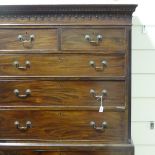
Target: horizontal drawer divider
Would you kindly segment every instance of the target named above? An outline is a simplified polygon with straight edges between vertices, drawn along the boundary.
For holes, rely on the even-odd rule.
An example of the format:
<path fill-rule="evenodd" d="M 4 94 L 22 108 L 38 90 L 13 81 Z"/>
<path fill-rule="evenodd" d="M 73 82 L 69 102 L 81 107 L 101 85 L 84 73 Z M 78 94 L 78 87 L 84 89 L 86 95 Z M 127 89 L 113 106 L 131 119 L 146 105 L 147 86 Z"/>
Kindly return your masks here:
<path fill-rule="evenodd" d="M 99 50 L 95 51 L 97 50 L 62 50 L 64 51 L 60 50 L 56 50 L 58 51 L 54 50 L 50 49 L 51 50 L 45 49 L 35 49 L 31 50 L 0 50 L 0 54 L 9 54 L 7 55 L 12 54 L 10 55 L 15 54 L 25 54 L 26 51 L 26 54 L 52 54 L 50 55 L 55 54 L 74 54 L 72 55 L 77 54 L 90 54 L 88 55 L 95 54 L 93 55 L 97 54 L 112 55 L 117 55 L 115 56 L 123 55 L 127 52 L 125 51 L 119 51 L 115 52 L 111 51 L 106 52 L 108 51 Z"/>
<path fill-rule="evenodd" d="M 109 144 L 105 144 L 100 142 L 100 144 L 93 144 L 92 142 L 90 143 L 84 141 L 79 143 L 71 141 L 69 142 L 71 143 L 66 144 L 66 141 L 64 144 L 63 141 L 55 142 L 56 143 L 48 142 L 39 142 L 35 140 L 31 140 L 31 142 L 16 142 L 17 141 L 18 141 L 16 138 L 15 142 L 8 142 L 2 143 L 0 143 L 0 149 L 4 149 L 9 148 L 12 146 L 15 146 L 11 148 L 13 149 L 11 150 L 15 149 L 19 150 L 22 149 L 27 150 L 36 149 L 36 151 L 41 149 L 45 151 L 52 150 L 71 150 L 75 151 L 78 150 L 83 150 L 90 151 L 94 149 L 95 146 L 95 151 L 100 150 L 106 150 L 112 149 L 116 150 L 121 148 L 122 149 L 128 149 L 133 148 L 133 144 L 127 143 Z M 6 141 L 5 139 L 4 141 Z"/>
<path fill-rule="evenodd" d="M 78 111 L 77 110 L 81 111 L 81 110 L 83 111 L 88 110 L 93 111 L 97 111 L 99 110 L 99 106 L 0 106 L 0 110 L 55 110 L 53 111 L 61 110 L 66 111 L 71 110 L 76 111 L 74 110 Z M 117 107 L 111 106 L 106 106 L 105 108 L 104 106 L 104 111 L 109 111 L 120 112 L 124 112 L 127 108 L 128 107 L 122 106 L 115 106 Z"/>
<path fill-rule="evenodd" d="M 10 79 L 15 80 L 24 80 L 28 79 L 32 80 L 36 79 L 34 80 L 76 80 L 74 81 L 79 80 L 85 80 L 83 81 L 88 80 L 119 80 L 117 81 L 121 80 L 124 81 L 122 80 L 126 80 L 126 76 L 121 76 L 117 77 L 119 76 L 104 77 L 93 77 L 89 76 L 91 77 L 86 76 L 88 77 L 84 77 L 80 76 L 82 77 L 68 76 L 0 76 L 0 80 L 8 80 L 8 79 L 12 80 Z"/>

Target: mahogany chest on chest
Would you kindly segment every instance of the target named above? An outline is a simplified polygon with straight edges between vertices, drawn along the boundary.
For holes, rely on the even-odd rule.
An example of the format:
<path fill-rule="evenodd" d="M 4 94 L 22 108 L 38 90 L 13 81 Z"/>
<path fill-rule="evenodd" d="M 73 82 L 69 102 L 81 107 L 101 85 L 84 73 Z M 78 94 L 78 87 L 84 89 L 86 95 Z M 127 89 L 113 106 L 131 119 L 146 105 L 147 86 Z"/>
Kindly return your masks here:
<path fill-rule="evenodd" d="M 0 155 L 85 155 L 134 155 L 134 148 L 131 138 L 131 27 L 132 15 L 137 5 L 57 5 L 18 6 L 0 6 Z"/>

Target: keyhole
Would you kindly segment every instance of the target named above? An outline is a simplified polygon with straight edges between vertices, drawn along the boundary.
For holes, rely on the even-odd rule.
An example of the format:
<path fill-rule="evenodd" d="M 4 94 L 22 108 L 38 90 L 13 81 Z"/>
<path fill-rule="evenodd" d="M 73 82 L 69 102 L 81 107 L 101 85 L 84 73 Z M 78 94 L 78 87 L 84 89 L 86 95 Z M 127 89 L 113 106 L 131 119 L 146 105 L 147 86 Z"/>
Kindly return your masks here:
<path fill-rule="evenodd" d="M 26 31 L 24 36 L 23 34 L 23 40 L 28 40 L 28 33 Z"/>

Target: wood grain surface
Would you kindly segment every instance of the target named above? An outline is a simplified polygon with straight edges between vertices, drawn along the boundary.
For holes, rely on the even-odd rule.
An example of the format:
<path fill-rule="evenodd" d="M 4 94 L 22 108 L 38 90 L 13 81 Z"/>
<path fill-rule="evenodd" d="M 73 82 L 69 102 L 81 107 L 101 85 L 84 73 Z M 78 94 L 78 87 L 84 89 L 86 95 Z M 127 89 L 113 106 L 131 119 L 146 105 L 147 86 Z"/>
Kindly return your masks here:
<path fill-rule="evenodd" d="M 125 29 L 123 28 L 100 28 L 96 29 L 90 28 L 81 28 L 83 29 L 77 28 L 78 29 L 72 28 L 68 29 L 63 28 L 61 34 L 61 44 L 62 50 L 98 50 L 107 51 L 105 52 L 111 51 L 116 52 L 121 51 L 125 52 L 127 45 L 125 34 Z M 102 41 L 98 42 L 100 43 L 96 45 L 94 45 L 85 40 L 85 35 L 89 35 L 90 36 L 92 41 L 96 41 L 97 39 L 96 40 L 97 35 L 102 35 Z"/>
<path fill-rule="evenodd" d="M 102 95 L 102 90 L 106 90 L 107 94 L 103 96 L 103 105 L 106 106 L 125 106 L 125 82 L 123 81 L 62 81 L 64 80 L 58 81 L 34 81 L 28 80 L 30 81 L 1 81 L 0 84 L 0 106 L 76 106 L 74 107 L 83 106 L 100 106 L 100 100 L 98 100 L 90 94 L 90 90 L 92 89 L 96 91 L 96 95 Z M 15 95 L 14 90 L 16 89 L 20 90 L 19 91 L 19 95 L 24 95 L 26 90 L 29 89 L 31 90 L 31 94 L 25 98 L 21 98 Z"/>
<path fill-rule="evenodd" d="M 69 76 L 92 77 L 121 76 L 125 76 L 126 73 L 125 68 L 125 60 L 124 55 L 116 56 L 110 56 L 102 54 L 71 54 L 44 54 L 46 55 L 40 54 L 27 54 L 21 55 L 15 54 L 17 55 L 0 55 L 0 76 Z M 14 64 L 15 61 L 18 61 L 20 66 L 25 66 L 25 62 L 28 61 L 30 62 L 30 66 L 28 69 L 24 70 L 16 68 Z M 101 68 L 100 70 L 96 70 L 93 66 L 90 65 L 90 61 L 94 61 L 96 66 Z M 107 64 L 107 65 L 103 66 L 101 62 L 106 60 Z"/>
<path fill-rule="evenodd" d="M 133 155 L 131 154 L 132 152 L 126 149 L 124 150 L 119 149 L 121 150 L 112 150 L 96 152 L 87 151 L 81 152 L 82 151 L 78 152 L 60 152 L 44 151 L 30 151 L 32 150 L 28 151 L 2 151 L 1 150 L 0 155 L 112 155 L 110 154 L 115 155 Z"/>
<path fill-rule="evenodd" d="M 134 147 L 131 143 L 131 43 L 131 17 L 137 5 L 56 5 L 54 6 L 0 6 L 0 155 L 88 155 L 134 155 Z M 102 113 L 97 112 L 99 104 L 95 98 L 90 95 L 90 89 L 94 89 L 98 96 L 103 89 L 107 89 L 107 94 L 104 98 L 105 109 L 110 108 Z M 23 95 L 27 89 L 31 89 L 31 94 L 23 99 L 18 96 Z M 31 121 L 31 126 L 24 131 L 27 121 Z M 96 36 L 101 35 L 102 39 L 98 42 Z M 19 89 L 19 95 L 15 95 L 14 90 Z M 102 123 L 107 122 L 107 128 L 103 128 Z M 23 36 L 24 40 L 19 41 L 19 35 Z M 90 40 L 85 39 L 86 34 L 90 36 Z M 93 121 L 95 122 L 95 127 L 89 124 Z M 19 121 L 19 126 L 15 125 L 15 121 Z M 35 37 L 29 41 L 31 35 Z M 29 60 L 29 65 L 25 65 Z M 106 63 L 103 66 L 102 62 Z"/>
<path fill-rule="evenodd" d="M 57 34 L 57 29 L 52 29 L 46 28 L 48 29 L 31 28 L 27 27 L 29 28 L 9 28 L 11 29 L 0 28 L 0 50 L 34 50 L 39 49 L 37 50 L 44 49 L 51 49 L 56 50 L 57 48 L 58 43 Z M 18 35 L 22 35 L 28 39 L 29 39 L 30 35 L 34 34 L 34 41 L 31 42 L 33 43 L 23 43 L 23 42 L 18 40 Z"/>
<path fill-rule="evenodd" d="M 102 141 L 102 143 L 120 143 L 127 142 L 127 137 L 125 136 L 127 131 L 125 126 L 126 122 L 124 112 L 110 112 L 112 113 L 106 112 L 102 113 L 96 112 L 80 111 L 82 112 L 72 111 L 16 111 L 1 111 L 0 116 L 0 139 L 24 139 L 31 140 L 29 139 L 52 140 L 69 140 L 80 141 L 78 140 L 87 141 Z M 28 130 L 24 131 L 17 129 L 14 122 L 19 120 L 20 126 L 24 127 L 27 121 L 30 121 L 32 125 Z M 97 127 L 101 127 L 103 121 L 107 121 L 107 128 L 102 130 L 97 130 L 93 128 L 90 124 L 91 120 L 95 122 Z"/>

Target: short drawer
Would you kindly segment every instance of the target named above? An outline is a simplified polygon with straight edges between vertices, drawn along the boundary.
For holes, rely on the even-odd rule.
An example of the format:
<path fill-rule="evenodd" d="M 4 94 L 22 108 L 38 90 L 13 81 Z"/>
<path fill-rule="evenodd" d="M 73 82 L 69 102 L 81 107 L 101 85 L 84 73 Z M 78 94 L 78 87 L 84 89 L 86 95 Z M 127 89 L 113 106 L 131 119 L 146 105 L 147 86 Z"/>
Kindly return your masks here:
<path fill-rule="evenodd" d="M 28 29 L 22 28 L 16 28 L 12 29 L 0 29 L 0 50 L 12 50 L 13 53 L 15 49 L 16 50 L 52 50 L 56 50 L 58 45 L 57 30 L 58 29 L 45 29 L 37 28 L 39 29 L 27 28 Z"/>
<path fill-rule="evenodd" d="M 104 150 L 102 151 L 93 152 L 95 151 L 90 152 L 92 151 L 78 152 L 80 151 L 76 152 L 62 152 L 61 155 L 134 155 L 133 150 L 133 148 L 128 149 L 130 148 L 123 148 L 123 147 L 119 149 L 117 148 L 113 149 L 115 148 L 105 149 L 106 150 L 102 149 Z"/>
<path fill-rule="evenodd" d="M 96 97 L 96 95 L 103 96 L 103 106 L 108 107 L 125 106 L 125 85 L 126 85 L 124 81 L 62 81 L 64 80 L 58 81 L 37 81 L 33 80 L 29 81 L 9 81 L 5 80 L 0 82 L 0 106 L 76 106 L 74 107 L 81 106 L 94 106 L 99 108 L 100 104 L 100 99 Z"/>
<path fill-rule="evenodd" d="M 96 54 L 64 54 L 46 54 L 42 55 L 36 54 L 31 54 L 27 55 L 0 55 L 0 76 L 70 76 L 89 77 L 114 76 L 125 76 L 125 56 L 123 55 L 116 56 L 112 55 Z"/>
<path fill-rule="evenodd" d="M 6 149 L 7 150 L 3 149 L 3 152 L 1 149 L 0 154 L 1 155 L 61 155 L 60 152 L 49 151 L 47 150 L 48 151 L 43 151 L 31 150 L 19 149 L 21 150 L 17 149 L 18 150 L 12 149 L 14 150 L 10 149 L 12 150 Z"/>
<path fill-rule="evenodd" d="M 64 28 L 63 30 L 62 28 L 61 41 L 61 46 L 62 50 L 85 50 L 88 52 L 90 52 L 92 50 L 100 50 L 108 53 L 109 52 L 118 52 L 122 51 L 125 52 L 127 45 L 125 33 L 125 29 L 123 28 L 76 28 Z"/>
<path fill-rule="evenodd" d="M 72 140 L 76 141 L 80 140 L 95 141 L 99 140 L 103 142 L 110 143 L 118 143 L 127 142 L 127 129 L 126 125 L 127 121 L 124 112 L 105 112 L 101 113 L 97 112 L 93 112 L 79 111 L 81 112 L 73 111 L 0 111 L 0 139 L 25 139 L 58 140 Z"/>

